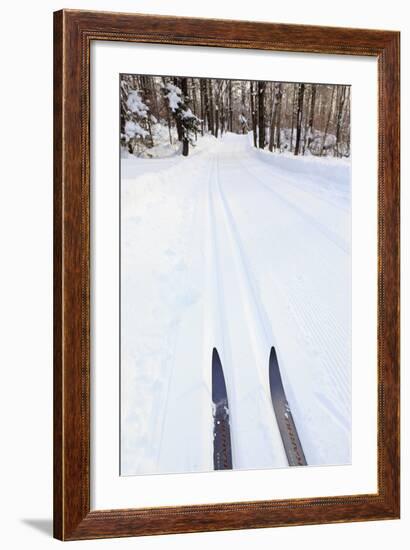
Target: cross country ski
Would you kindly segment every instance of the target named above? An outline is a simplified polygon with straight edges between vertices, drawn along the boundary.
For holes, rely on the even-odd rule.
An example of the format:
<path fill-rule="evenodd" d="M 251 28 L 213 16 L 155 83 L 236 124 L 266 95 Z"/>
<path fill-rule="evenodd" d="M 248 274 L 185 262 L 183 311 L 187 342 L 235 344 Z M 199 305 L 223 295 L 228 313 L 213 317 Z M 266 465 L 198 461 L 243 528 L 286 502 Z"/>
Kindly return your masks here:
<path fill-rule="evenodd" d="M 231 441 L 229 419 L 229 408 L 225 381 L 221 361 L 215 347 L 212 356 L 212 397 L 214 409 L 213 411 L 214 419 L 214 441 L 213 458 L 215 470 L 221 470 L 232 469 L 232 460 Z"/>
<path fill-rule="evenodd" d="M 303 466 L 307 465 L 306 459 L 302 447 L 288 402 L 285 393 L 280 372 L 279 365 L 275 348 L 271 348 L 269 363 L 269 378 L 272 403 L 278 426 L 282 439 L 286 455 L 290 466 Z"/>

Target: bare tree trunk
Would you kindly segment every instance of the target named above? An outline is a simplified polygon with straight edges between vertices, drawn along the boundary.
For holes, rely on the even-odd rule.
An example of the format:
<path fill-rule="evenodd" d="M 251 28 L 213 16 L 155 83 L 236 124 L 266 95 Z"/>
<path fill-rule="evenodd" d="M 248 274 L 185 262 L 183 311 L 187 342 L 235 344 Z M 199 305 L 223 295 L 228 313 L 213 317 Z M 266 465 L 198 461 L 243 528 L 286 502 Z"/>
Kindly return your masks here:
<path fill-rule="evenodd" d="M 219 111 L 220 109 L 220 120 L 221 138 L 223 134 L 223 133 L 227 131 L 229 128 L 229 105 L 226 104 L 227 100 L 224 96 L 225 95 L 221 95 L 220 104 Z M 228 113 L 228 122 L 226 116 Z"/>
<path fill-rule="evenodd" d="M 303 109 L 304 95 L 305 85 L 302 83 L 298 85 L 298 99 L 297 116 L 296 121 L 297 125 L 296 130 L 296 136 L 295 153 L 294 151 L 295 156 L 299 155 L 300 148 L 301 132 L 302 127 Z"/>
<path fill-rule="evenodd" d="M 229 111 L 229 125 L 228 127 L 230 132 L 234 131 L 233 130 L 233 113 L 232 94 L 232 82 L 230 79 L 228 82 L 228 91 Z"/>
<path fill-rule="evenodd" d="M 209 125 L 211 133 L 215 136 L 215 118 L 214 99 L 213 80 L 209 78 L 208 82 L 209 86 L 208 92 L 209 98 Z"/>
<path fill-rule="evenodd" d="M 275 126 L 276 138 L 276 144 L 275 149 L 277 149 L 281 152 L 281 121 L 282 107 L 283 85 L 281 82 L 279 85 L 279 97 L 276 115 L 276 122 Z"/>
<path fill-rule="evenodd" d="M 151 79 L 151 92 L 154 98 L 155 112 L 155 116 L 158 122 L 160 117 L 160 112 L 158 100 L 158 96 L 157 91 L 154 86 L 154 82 L 152 78 Z"/>
<path fill-rule="evenodd" d="M 302 155 L 305 155 L 305 153 L 307 141 L 308 125 L 309 121 L 309 110 L 304 106 L 307 106 L 308 102 L 309 92 L 308 94 L 308 89 L 306 86 L 305 90 L 303 114 L 304 114 L 304 119 L 303 140 Z M 311 98 L 312 90 L 312 84 L 310 87 L 310 96 Z"/>
<path fill-rule="evenodd" d="M 208 80 L 204 79 L 203 81 L 204 85 L 204 92 L 205 114 L 205 118 L 207 125 L 207 131 L 212 133 L 211 118 L 210 106 L 209 93 L 209 84 Z"/>
<path fill-rule="evenodd" d="M 330 122 L 333 110 L 334 93 L 335 93 L 336 86 L 332 86 L 332 92 L 329 110 L 328 116 L 322 142 L 321 146 L 320 155 L 318 156 L 322 156 L 325 147 L 326 139 L 328 134 Z"/>
<path fill-rule="evenodd" d="M 244 113 L 246 113 L 246 117 L 248 121 L 249 119 L 249 118 L 246 106 L 247 106 L 246 95 L 246 83 L 247 82 L 243 81 L 241 83 L 241 111 L 243 115 L 244 116 L 245 116 Z"/>
<path fill-rule="evenodd" d="M 201 135 L 204 136 L 205 126 L 205 90 L 204 92 L 205 85 L 205 81 L 202 77 L 200 80 L 200 93 L 201 113 Z"/>
<path fill-rule="evenodd" d="M 274 141 L 274 133 L 276 116 L 277 104 L 276 106 L 277 101 L 276 94 L 276 86 L 271 82 L 271 108 L 269 129 L 269 139 L 268 148 L 271 153 L 273 151 Z"/>
<path fill-rule="evenodd" d="M 220 129 L 222 134 L 221 121 L 223 114 L 221 111 L 221 106 L 222 93 L 224 81 L 215 81 L 215 87 L 214 85 L 215 93 L 214 97 L 215 111 L 215 137 L 219 138 L 218 137 Z"/>
<path fill-rule="evenodd" d="M 181 121 L 177 116 L 176 120 L 176 124 L 177 130 L 178 141 L 182 142 L 183 140 L 183 129 Z M 181 82 L 179 77 L 175 77 L 174 80 L 174 85 L 180 87 L 181 87 Z"/>
<path fill-rule="evenodd" d="M 336 133 L 335 152 L 337 157 L 343 156 L 340 153 L 340 136 L 344 112 L 344 108 L 346 101 L 346 86 L 342 86 L 338 108 L 337 119 Z"/>
<path fill-rule="evenodd" d="M 253 138 L 254 146 L 257 147 L 257 127 L 256 106 L 256 98 L 255 85 L 253 81 L 251 81 L 250 84 L 250 98 L 252 123 L 253 131 Z"/>
<path fill-rule="evenodd" d="M 282 83 L 276 84 L 273 91 L 272 111 L 271 118 L 270 130 L 269 143 L 269 150 L 272 152 L 276 142 L 276 147 L 280 147 L 280 123 L 281 111 L 282 89 Z"/>
<path fill-rule="evenodd" d="M 316 92 L 317 86 L 314 84 L 312 84 L 312 90 L 311 97 L 309 114 L 308 133 L 307 144 L 305 138 L 304 150 L 305 148 L 305 143 L 308 149 L 309 149 L 313 138 L 313 127 L 315 108 L 316 96 Z"/>
<path fill-rule="evenodd" d="M 347 97 L 347 103 L 345 119 L 345 123 L 347 127 L 346 134 L 346 156 L 350 156 L 350 87 L 346 90 L 348 90 Z"/>
<path fill-rule="evenodd" d="M 189 140 L 185 130 L 183 128 L 182 137 L 182 142 L 183 146 L 182 153 L 183 156 L 188 156 L 189 152 Z M 181 89 L 183 96 L 184 100 L 187 100 L 188 96 L 188 79 L 184 77 L 185 78 L 181 78 Z"/>
<path fill-rule="evenodd" d="M 191 89 L 192 103 L 193 111 L 196 116 L 198 114 L 197 105 L 196 88 L 195 79 L 193 78 L 190 79 L 191 84 L 190 91 Z"/>
<path fill-rule="evenodd" d="M 171 119 L 169 113 L 168 114 L 168 122 L 169 138 L 170 143 L 172 146 L 172 140 L 171 123 Z"/>
<path fill-rule="evenodd" d="M 152 111 L 153 105 L 155 101 L 153 91 L 152 81 L 150 77 L 145 75 L 141 75 L 140 80 L 140 91 L 143 98 L 150 106 L 150 110 Z M 149 134 L 149 138 L 150 147 L 154 147 L 154 144 L 152 132 L 150 115 L 147 116 L 145 123 Z"/>
<path fill-rule="evenodd" d="M 168 122 L 169 138 L 170 143 L 172 146 L 172 124 L 169 106 L 168 101 L 166 104 L 167 122 Z M 164 89 L 167 83 L 165 77 L 163 77 L 162 80 Z"/>
<path fill-rule="evenodd" d="M 191 77 L 190 82 L 191 83 L 190 90 L 190 97 L 192 97 L 192 108 L 193 112 L 197 117 L 198 113 L 197 99 L 196 88 L 195 79 Z M 196 130 L 194 131 L 195 137 L 195 142 L 197 139 L 197 132 Z"/>
<path fill-rule="evenodd" d="M 150 138 L 150 143 L 151 147 L 154 147 L 154 142 L 152 133 L 151 122 L 150 118 L 148 115 L 147 121 L 147 125 Z"/>
<path fill-rule="evenodd" d="M 258 138 L 259 138 L 258 142 L 259 148 L 264 149 L 265 143 L 265 116 L 264 112 L 265 108 L 265 96 L 266 82 L 262 81 L 258 81 L 258 120 L 259 134 Z"/>
<path fill-rule="evenodd" d="M 293 149 L 293 138 L 295 119 L 294 121 L 295 115 L 294 117 L 295 113 L 296 93 L 296 83 L 295 85 L 294 83 L 293 88 L 292 111 L 291 110 L 292 115 L 292 124 L 291 128 L 290 145 L 290 151 L 294 150 Z"/>

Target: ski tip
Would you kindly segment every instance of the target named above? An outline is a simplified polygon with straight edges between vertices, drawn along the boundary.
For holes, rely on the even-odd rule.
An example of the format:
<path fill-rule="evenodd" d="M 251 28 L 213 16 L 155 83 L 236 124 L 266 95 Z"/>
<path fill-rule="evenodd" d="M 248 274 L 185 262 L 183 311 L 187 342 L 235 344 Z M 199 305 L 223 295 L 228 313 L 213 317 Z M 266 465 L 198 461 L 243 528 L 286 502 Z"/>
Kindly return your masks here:
<path fill-rule="evenodd" d="M 222 372 L 222 363 L 218 352 L 216 348 L 214 346 L 212 354 L 212 361 L 213 369 L 221 370 Z"/>
<path fill-rule="evenodd" d="M 227 399 L 226 385 L 225 382 L 222 365 L 217 349 L 213 347 L 212 360 L 212 398 L 214 403 L 219 403 L 223 399 Z"/>
<path fill-rule="evenodd" d="M 279 383 L 280 386 L 282 383 L 279 370 L 278 360 L 275 347 L 273 345 L 271 348 L 268 367 L 269 373 L 269 380 L 271 392 L 271 395 Z"/>
<path fill-rule="evenodd" d="M 270 356 L 270 361 L 275 360 L 277 360 L 277 356 L 276 351 L 274 346 L 271 347 Z"/>

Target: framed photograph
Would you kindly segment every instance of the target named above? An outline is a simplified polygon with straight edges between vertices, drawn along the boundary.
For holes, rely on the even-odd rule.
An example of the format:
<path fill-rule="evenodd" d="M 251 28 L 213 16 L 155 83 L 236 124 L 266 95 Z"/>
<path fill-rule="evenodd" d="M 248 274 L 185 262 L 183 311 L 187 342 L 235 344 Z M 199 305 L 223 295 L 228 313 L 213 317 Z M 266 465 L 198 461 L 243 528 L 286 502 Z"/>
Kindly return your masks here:
<path fill-rule="evenodd" d="M 399 32 L 67 10 L 54 13 L 54 537 L 70 540 L 399 518 L 400 503 L 399 450 L 399 128 Z"/>

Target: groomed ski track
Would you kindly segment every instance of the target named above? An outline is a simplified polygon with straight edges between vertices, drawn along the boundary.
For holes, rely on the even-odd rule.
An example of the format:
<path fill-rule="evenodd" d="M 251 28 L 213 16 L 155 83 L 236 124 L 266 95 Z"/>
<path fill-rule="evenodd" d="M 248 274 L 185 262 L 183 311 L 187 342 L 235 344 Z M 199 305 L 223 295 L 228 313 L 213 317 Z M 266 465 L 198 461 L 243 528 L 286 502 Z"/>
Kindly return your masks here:
<path fill-rule="evenodd" d="M 188 158 L 122 160 L 122 221 L 121 292 L 122 351 L 121 470 L 125 474 L 208 471 L 213 469 L 211 374 L 212 349 L 217 348 L 222 362 L 228 395 L 234 469 L 287 467 L 287 461 L 270 398 L 268 361 L 272 345 L 276 347 L 284 386 L 308 464 L 344 464 L 350 462 L 350 254 L 349 179 L 331 180 L 332 171 L 317 173 L 304 167 L 295 171 L 275 162 L 275 156 L 253 150 L 247 136 L 226 135 L 223 140 L 212 140 Z"/>

